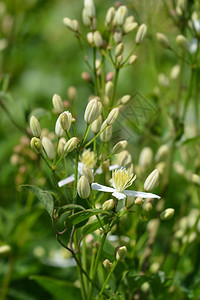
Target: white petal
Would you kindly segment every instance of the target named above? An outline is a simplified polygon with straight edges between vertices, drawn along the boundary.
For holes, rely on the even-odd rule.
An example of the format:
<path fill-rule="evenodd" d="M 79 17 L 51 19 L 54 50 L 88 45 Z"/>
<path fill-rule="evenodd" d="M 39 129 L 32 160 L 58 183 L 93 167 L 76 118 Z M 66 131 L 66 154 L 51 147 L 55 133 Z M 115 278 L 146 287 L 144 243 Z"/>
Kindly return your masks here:
<path fill-rule="evenodd" d="M 75 177 L 75 176 L 73 173 L 72 175 L 58 182 L 58 186 L 61 187 L 74 181 Z"/>
<path fill-rule="evenodd" d="M 116 192 L 112 193 L 113 196 L 119 200 L 125 199 L 126 197 L 126 195 L 122 193 L 121 193 L 114 191 Z"/>
<path fill-rule="evenodd" d="M 115 192 L 115 189 L 102 185 L 101 185 L 97 183 L 92 183 L 91 186 L 92 190 L 96 190 L 104 192 L 113 192 L 111 193 Z"/>
<path fill-rule="evenodd" d="M 82 162 L 78 162 L 78 171 L 81 176 L 83 174 L 83 170 L 84 164 Z"/>
<path fill-rule="evenodd" d="M 160 199 L 161 197 L 155 194 L 142 192 L 138 191 L 129 190 L 125 190 L 124 192 L 123 190 L 123 194 L 124 194 L 128 196 L 138 197 L 145 198 L 156 198 Z"/>
<path fill-rule="evenodd" d="M 95 172 L 95 174 L 102 174 L 102 168 L 101 167 L 97 168 L 97 170 Z"/>
<path fill-rule="evenodd" d="M 109 170 L 111 171 L 116 169 L 120 167 L 120 166 L 116 164 L 114 165 L 109 166 Z"/>

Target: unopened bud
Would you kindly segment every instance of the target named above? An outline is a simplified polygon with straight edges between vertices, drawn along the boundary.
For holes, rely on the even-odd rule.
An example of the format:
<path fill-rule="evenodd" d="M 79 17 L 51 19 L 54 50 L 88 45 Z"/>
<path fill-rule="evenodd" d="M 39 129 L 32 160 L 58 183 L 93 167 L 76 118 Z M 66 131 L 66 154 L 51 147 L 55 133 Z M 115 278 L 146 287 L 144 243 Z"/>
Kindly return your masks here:
<path fill-rule="evenodd" d="M 79 196 L 83 199 L 87 199 L 90 195 L 90 187 L 88 179 L 84 176 L 81 176 L 78 182 L 77 187 L 77 191 Z"/>
<path fill-rule="evenodd" d="M 105 259 L 103 263 L 103 266 L 107 269 L 112 269 L 113 265 L 113 263 L 112 263 L 107 259 Z"/>
<path fill-rule="evenodd" d="M 95 46 L 98 48 L 102 47 L 103 43 L 103 40 L 101 35 L 99 31 L 95 31 L 93 37 Z"/>
<path fill-rule="evenodd" d="M 85 11 L 89 18 L 91 18 L 95 17 L 95 5 L 93 0 L 85 0 L 84 3 L 84 5 Z"/>
<path fill-rule="evenodd" d="M 178 0 L 178 2 L 177 7 L 181 9 L 182 12 L 186 11 L 187 7 L 187 0 Z"/>
<path fill-rule="evenodd" d="M 31 140 L 30 144 L 33 151 L 37 153 L 37 154 L 41 153 L 42 149 L 42 144 L 40 139 L 35 137 L 34 136 Z"/>
<path fill-rule="evenodd" d="M 115 122 L 119 115 L 119 108 L 117 107 L 115 108 L 113 108 L 110 112 L 106 120 L 107 122 L 107 124 L 111 125 Z"/>
<path fill-rule="evenodd" d="M 74 86 L 70 86 L 68 89 L 68 97 L 70 101 L 74 101 L 76 98 L 76 88 Z"/>
<path fill-rule="evenodd" d="M 63 21 L 64 25 L 69 29 L 75 32 L 77 32 L 81 29 L 79 29 L 79 24 L 77 20 L 72 20 L 66 17 L 63 19 Z"/>
<path fill-rule="evenodd" d="M 102 116 L 100 115 L 92 124 L 91 128 L 92 132 L 96 135 L 100 130 L 102 123 Z"/>
<path fill-rule="evenodd" d="M 161 73 L 160 75 L 159 73 L 158 80 L 159 84 L 164 87 L 168 88 L 170 85 L 169 79 L 168 78 L 165 74 Z"/>
<path fill-rule="evenodd" d="M 124 23 L 128 13 L 128 10 L 126 6 L 121 6 L 117 9 L 116 14 L 116 21 L 117 25 L 122 26 Z"/>
<path fill-rule="evenodd" d="M 117 59 L 117 63 L 120 65 L 123 60 L 123 55 L 122 54 L 118 56 Z"/>
<path fill-rule="evenodd" d="M 107 26 L 111 24 L 113 19 L 115 15 L 115 8 L 114 7 L 110 7 L 107 12 L 105 20 L 105 25 Z"/>
<path fill-rule="evenodd" d="M 153 152 L 151 148 L 149 147 L 144 147 L 141 152 L 139 158 L 139 166 L 144 167 L 146 167 L 150 165 L 152 161 L 153 157 Z"/>
<path fill-rule="evenodd" d="M 123 247 L 120 247 L 117 249 L 116 256 L 117 261 L 122 261 L 125 257 L 127 253 L 127 249 L 126 246 L 121 246 Z"/>
<path fill-rule="evenodd" d="M 113 148 L 113 151 L 111 151 L 115 154 L 118 154 L 126 149 L 126 148 L 128 144 L 129 143 L 125 140 L 121 140 L 123 141 L 119 141 Z"/>
<path fill-rule="evenodd" d="M 168 221 L 168 220 L 172 219 L 173 215 L 174 217 L 174 211 L 175 213 L 174 209 L 170 208 L 169 208 L 165 210 L 160 214 L 160 219 L 164 221 Z"/>
<path fill-rule="evenodd" d="M 122 97 L 119 101 L 119 103 L 124 105 L 128 103 L 131 99 L 131 96 L 130 95 L 126 95 Z"/>
<path fill-rule="evenodd" d="M 112 82 L 113 81 L 108 81 L 105 86 L 105 91 L 106 97 L 107 95 L 110 99 L 112 97 L 113 93 L 114 86 Z"/>
<path fill-rule="evenodd" d="M 61 157 L 63 155 L 64 151 L 64 147 L 66 143 L 66 139 L 63 137 L 61 138 L 60 138 L 57 151 L 59 157 Z"/>
<path fill-rule="evenodd" d="M 91 32 L 90 31 L 87 35 L 87 39 L 89 43 L 89 44 L 93 45 L 94 41 L 93 37 L 93 33 Z"/>
<path fill-rule="evenodd" d="M 106 120 L 105 120 L 102 125 L 100 130 L 101 132 L 104 128 L 104 131 L 100 134 L 100 138 L 102 142 L 107 142 L 111 139 L 112 135 L 112 125 L 108 125 Z"/>
<path fill-rule="evenodd" d="M 0 248 L 0 255 L 5 255 L 11 252 L 11 249 L 10 245 L 6 245 L 8 244 L 4 245 L 1 245 Z"/>
<path fill-rule="evenodd" d="M 117 44 L 122 42 L 122 33 L 120 32 L 115 32 L 113 36 L 114 40 Z"/>
<path fill-rule="evenodd" d="M 185 51 L 188 51 L 189 49 L 189 43 L 187 39 L 182 35 L 178 35 L 176 38 L 176 41 L 177 45 Z"/>
<path fill-rule="evenodd" d="M 30 121 L 30 126 L 33 136 L 37 137 L 39 138 L 41 134 L 41 129 L 40 124 L 38 120 L 35 116 L 31 116 Z"/>
<path fill-rule="evenodd" d="M 60 116 L 59 116 L 56 122 L 55 128 L 55 132 L 58 137 L 64 137 L 66 134 L 61 125 L 60 120 Z"/>
<path fill-rule="evenodd" d="M 94 182 L 94 175 L 92 171 L 89 167 L 85 165 L 83 168 L 83 174 L 88 180 L 88 181 L 90 184 Z"/>
<path fill-rule="evenodd" d="M 144 202 L 144 201 L 141 197 L 137 197 L 134 203 L 135 203 L 135 205 L 141 206 Z"/>
<path fill-rule="evenodd" d="M 91 124 L 93 122 L 98 118 L 100 114 L 99 110 L 98 101 L 95 99 L 91 99 L 93 100 L 90 100 L 86 108 L 84 116 L 84 119 L 87 124 Z"/>
<path fill-rule="evenodd" d="M 146 35 L 147 30 L 147 26 L 144 24 L 142 24 L 138 29 L 135 40 L 136 42 L 136 44 L 140 44 L 143 40 Z"/>
<path fill-rule="evenodd" d="M 90 73 L 84 72 L 81 74 L 82 79 L 87 82 L 90 83 L 92 82 L 91 77 L 89 74 Z"/>
<path fill-rule="evenodd" d="M 54 159 L 55 153 L 54 147 L 52 142 L 51 141 L 48 137 L 44 136 L 42 139 L 42 144 L 46 153 L 50 160 Z"/>
<path fill-rule="evenodd" d="M 125 150 L 121 152 L 118 157 L 118 164 L 123 167 L 128 165 L 132 163 L 132 158 L 130 154 L 127 150 Z"/>
<path fill-rule="evenodd" d="M 148 213 L 149 213 L 152 211 L 152 207 L 153 208 L 151 203 L 149 202 L 145 202 L 143 205 L 143 210 Z"/>
<path fill-rule="evenodd" d="M 175 65 L 172 69 L 170 74 L 170 78 L 173 80 L 177 79 L 180 73 L 180 65 Z"/>
<path fill-rule="evenodd" d="M 128 65 L 129 63 L 130 65 L 135 63 L 137 61 L 138 57 L 135 55 L 131 55 L 128 61 Z"/>
<path fill-rule="evenodd" d="M 115 55 L 116 57 L 122 54 L 124 49 L 124 45 L 125 44 L 121 43 L 117 45 L 115 49 Z"/>
<path fill-rule="evenodd" d="M 165 144 L 161 146 L 160 146 L 155 156 L 155 161 L 158 162 L 164 159 L 165 159 L 169 152 L 169 146 Z"/>
<path fill-rule="evenodd" d="M 200 186 L 200 176 L 196 174 L 192 174 L 191 180 L 192 182 L 193 183 L 199 186 Z"/>
<path fill-rule="evenodd" d="M 111 81 L 112 80 L 114 76 L 114 72 L 109 72 L 106 76 L 106 82 Z"/>
<path fill-rule="evenodd" d="M 123 30 L 124 34 L 128 34 L 130 32 L 134 30 L 138 27 L 138 23 L 136 22 L 132 22 L 130 23 L 125 23 L 123 27 Z"/>
<path fill-rule="evenodd" d="M 154 171 L 150 173 L 150 174 L 146 179 L 144 184 L 144 188 L 146 191 L 150 191 L 155 188 L 158 183 L 159 177 L 159 173 L 158 169 L 155 169 Z"/>
<path fill-rule="evenodd" d="M 84 8 L 82 12 L 82 19 L 85 26 L 90 26 L 91 24 L 91 19 L 88 15 L 85 8 Z"/>
<path fill-rule="evenodd" d="M 105 201 L 102 206 L 102 209 L 107 211 L 111 211 L 114 207 L 115 205 L 115 201 L 112 199 Z"/>
<path fill-rule="evenodd" d="M 170 44 L 168 39 L 164 34 L 160 33 L 156 33 L 156 37 L 161 46 L 165 48 L 170 48 Z"/>
<path fill-rule="evenodd" d="M 62 113 L 59 117 L 60 122 L 61 126 L 64 131 L 69 131 L 70 127 L 71 127 L 72 117 L 71 113 L 68 111 L 66 111 Z"/>
<path fill-rule="evenodd" d="M 59 114 L 63 112 L 64 108 L 63 103 L 61 98 L 58 94 L 54 94 L 52 99 L 53 105 L 54 108 L 56 113 Z"/>
<path fill-rule="evenodd" d="M 72 137 L 71 139 L 67 141 L 64 147 L 64 151 L 66 151 L 68 153 L 72 151 L 76 148 L 77 148 L 77 146 L 79 142 L 78 138 L 76 137 Z"/>

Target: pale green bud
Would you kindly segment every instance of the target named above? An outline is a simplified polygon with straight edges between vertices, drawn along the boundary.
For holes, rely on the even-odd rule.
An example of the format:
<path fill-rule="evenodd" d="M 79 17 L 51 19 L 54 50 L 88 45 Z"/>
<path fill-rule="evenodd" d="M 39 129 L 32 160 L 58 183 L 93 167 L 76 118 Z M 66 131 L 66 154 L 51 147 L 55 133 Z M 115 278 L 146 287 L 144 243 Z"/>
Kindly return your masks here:
<path fill-rule="evenodd" d="M 119 152 L 118 159 L 118 164 L 123 167 L 128 165 L 132 163 L 132 158 L 130 154 L 127 150 L 122 151 L 120 154 Z"/>
<path fill-rule="evenodd" d="M 84 165 L 83 170 L 83 174 L 88 180 L 88 181 L 90 184 L 94 182 L 94 175 L 92 171 L 88 166 Z"/>
<path fill-rule="evenodd" d="M 169 152 L 169 146 L 165 144 L 161 146 L 160 146 L 155 156 L 155 161 L 158 162 L 166 158 Z"/>
<path fill-rule="evenodd" d="M 70 86 L 68 89 L 68 97 L 70 101 L 75 101 L 76 97 L 76 88 L 74 86 Z"/>
<path fill-rule="evenodd" d="M 64 151 L 66 151 L 68 153 L 72 151 L 76 148 L 77 148 L 77 146 L 79 142 L 78 138 L 76 137 L 72 137 L 71 139 L 67 141 L 64 147 Z"/>
<path fill-rule="evenodd" d="M 82 12 L 82 19 L 85 26 L 90 26 L 91 24 L 91 19 L 88 15 L 85 8 L 84 8 Z"/>
<path fill-rule="evenodd" d="M 156 37 L 161 46 L 165 48 L 170 48 L 170 44 L 168 38 L 166 37 L 167 36 L 161 33 L 156 33 Z"/>
<path fill-rule="evenodd" d="M 150 191 L 155 188 L 158 183 L 159 177 L 159 173 L 158 169 L 155 169 L 155 170 L 150 173 L 150 174 L 146 179 L 144 184 L 144 188 L 146 191 Z"/>
<path fill-rule="evenodd" d="M 165 74 L 161 73 L 160 75 L 159 73 L 158 80 L 159 84 L 164 87 L 168 88 L 170 85 L 169 79 L 168 78 Z"/>
<path fill-rule="evenodd" d="M 87 35 L 87 39 L 89 43 L 89 44 L 93 45 L 94 41 L 93 37 L 93 33 L 91 32 L 90 31 Z"/>
<path fill-rule="evenodd" d="M 171 208 L 169 208 L 165 210 L 160 214 L 160 219 L 164 221 L 168 221 L 168 220 L 172 219 L 172 218 L 174 215 L 175 210 Z"/>
<path fill-rule="evenodd" d="M 126 95 L 122 97 L 119 101 L 119 103 L 124 105 L 128 103 L 131 99 L 131 96 L 130 95 Z"/>
<path fill-rule="evenodd" d="M 126 34 L 127 34 L 134 30 L 138 27 L 138 23 L 136 22 L 133 22 L 129 23 L 125 23 L 123 27 L 123 33 Z"/>
<path fill-rule="evenodd" d="M 134 204 L 139 206 L 143 205 L 144 201 L 141 197 L 137 197 L 134 203 L 136 203 Z"/>
<path fill-rule="evenodd" d="M 180 65 L 175 65 L 172 69 L 170 75 L 170 77 L 172 80 L 176 80 L 178 77 L 180 73 Z"/>
<path fill-rule="evenodd" d="M 122 54 L 118 56 L 117 59 L 117 63 L 120 64 L 121 64 L 121 63 L 123 60 L 123 55 Z"/>
<path fill-rule="evenodd" d="M 70 127 L 71 127 L 72 117 L 71 113 L 68 111 L 66 111 L 62 113 L 59 117 L 60 122 L 61 126 L 64 131 L 69 131 Z"/>
<path fill-rule="evenodd" d="M 79 32 L 80 30 L 79 24 L 77 20 L 72 20 L 66 17 L 63 19 L 63 21 L 64 25 L 69 29 L 75 32 Z"/>
<path fill-rule="evenodd" d="M 131 16 L 127 17 L 124 24 L 125 25 L 132 23 L 133 23 L 134 19 L 134 17 L 132 14 Z"/>
<path fill-rule="evenodd" d="M 31 116 L 30 121 L 30 128 L 32 132 L 33 136 L 37 137 L 39 138 L 41 134 L 41 129 L 40 124 L 38 120 L 35 116 Z"/>
<path fill-rule="evenodd" d="M 146 35 L 147 30 L 147 26 L 144 24 L 142 24 L 138 29 L 135 40 L 136 42 L 136 44 L 140 44 L 143 40 Z"/>
<path fill-rule="evenodd" d="M 117 261 L 122 261 L 125 257 L 127 253 L 127 249 L 126 246 L 121 246 L 123 247 L 119 247 L 116 252 L 116 257 Z"/>
<path fill-rule="evenodd" d="M 112 199 L 105 201 L 102 206 L 102 209 L 107 211 L 111 211 L 115 206 L 115 201 Z"/>
<path fill-rule="evenodd" d="M 90 187 L 88 179 L 84 176 L 81 176 L 78 182 L 77 187 L 77 191 L 79 195 L 82 199 L 87 199 L 90 195 Z"/>
<path fill-rule="evenodd" d="M 187 39 L 182 35 L 178 35 L 176 38 L 176 41 L 177 45 L 185 51 L 188 51 L 189 49 L 189 43 Z"/>
<path fill-rule="evenodd" d="M 95 17 L 95 5 L 93 0 L 85 0 L 84 3 L 84 5 L 85 11 L 89 18 L 91 18 Z"/>
<path fill-rule="evenodd" d="M 196 174 L 192 174 L 191 180 L 192 182 L 193 183 L 199 186 L 200 186 L 200 176 Z"/>
<path fill-rule="evenodd" d="M 182 13 L 183 12 L 187 10 L 187 0 L 178 0 L 178 2 L 177 7 L 181 9 Z"/>
<path fill-rule="evenodd" d="M 59 116 L 56 122 L 55 128 L 55 132 L 58 137 L 63 137 L 67 134 L 66 133 L 63 129 L 60 122 L 60 116 Z"/>
<path fill-rule="evenodd" d="M 115 49 L 115 55 L 116 57 L 122 54 L 124 49 L 124 45 L 125 44 L 121 43 L 117 45 Z"/>
<path fill-rule="evenodd" d="M 107 122 L 107 124 L 111 125 L 115 122 L 119 115 L 119 108 L 117 107 L 115 108 L 113 108 L 110 112 L 106 120 Z"/>
<path fill-rule="evenodd" d="M 100 115 L 98 101 L 95 99 L 91 99 L 93 100 L 90 100 L 86 108 L 84 116 L 84 119 L 87 124 L 90 124 L 94 122 L 99 116 Z"/>
<path fill-rule="evenodd" d="M 113 151 L 111 151 L 115 154 L 118 154 L 126 149 L 126 148 L 128 144 L 129 143 L 125 140 L 121 140 L 123 141 L 119 141 L 113 148 Z"/>
<path fill-rule="evenodd" d="M 98 48 L 102 47 L 103 43 L 103 40 L 101 35 L 99 31 L 95 31 L 93 37 L 95 46 Z"/>
<path fill-rule="evenodd" d="M 102 116 L 100 115 L 92 124 L 91 128 L 92 132 L 96 135 L 100 130 L 102 123 Z"/>
<path fill-rule="evenodd" d="M 152 204 L 149 202 L 145 202 L 143 205 L 143 210 L 148 213 L 150 213 L 152 210 Z"/>
<path fill-rule="evenodd" d="M 44 148 L 46 153 L 50 160 L 53 160 L 55 155 L 55 152 L 53 144 L 49 138 L 44 136 L 42 139 L 42 144 Z"/>
<path fill-rule="evenodd" d="M 100 138 L 102 142 L 107 142 L 111 139 L 112 135 L 112 125 L 108 125 L 106 120 L 105 120 L 102 125 L 100 130 L 101 132 L 104 128 L 104 131 L 100 134 Z"/>
<path fill-rule="evenodd" d="M 116 14 L 116 21 L 117 25 L 122 26 L 124 23 L 128 13 L 128 10 L 126 6 L 121 6 L 117 9 Z"/>
<path fill-rule="evenodd" d="M 74 29 L 74 32 L 80 32 L 80 26 L 78 21 L 76 20 L 72 20 Z"/>
<path fill-rule="evenodd" d="M 117 44 L 122 42 L 122 33 L 120 32 L 114 32 L 113 39 L 114 37 L 114 40 Z"/>
<path fill-rule="evenodd" d="M 111 98 L 113 94 L 114 86 L 112 82 L 113 81 L 108 81 L 105 86 L 105 95 L 109 97 L 110 98 Z"/>
<path fill-rule="evenodd" d="M 115 8 L 114 7 L 110 7 L 107 12 L 105 20 L 105 25 L 107 26 L 111 24 L 115 15 Z"/>
<path fill-rule="evenodd" d="M 64 108 L 63 103 L 61 98 L 58 94 L 54 94 L 52 99 L 53 105 L 54 108 L 56 113 L 59 114 L 63 112 Z"/>
<path fill-rule="evenodd" d="M 149 147 L 144 147 L 141 152 L 139 158 L 139 166 L 144 167 L 145 167 L 149 166 L 152 162 L 153 156 L 153 152 L 151 148 Z"/>
<path fill-rule="evenodd" d="M 138 57 L 135 55 L 131 55 L 128 61 L 128 65 L 129 63 L 130 65 L 135 63 L 137 61 Z"/>
<path fill-rule="evenodd" d="M 57 151 L 59 157 L 61 157 L 63 155 L 64 151 L 64 147 L 66 143 L 66 139 L 63 137 L 61 138 L 60 138 Z"/>
<path fill-rule="evenodd" d="M 113 265 L 113 263 L 112 263 L 107 259 L 105 259 L 103 263 L 103 265 L 105 268 L 106 269 L 112 269 Z"/>
<path fill-rule="evenodd" d="M 92 82 L 91 77 L 88 72 L 82 72 L 81 76 L 83 80 L 89 83 L 91 83 Z"/>
<path fill-rule="evenodd" d="M 32 150 L 38 154 L 41 153 L 42 149 L 42 145 L 41 140 L 35 137 L 33 137 L 30 142 L 30 143 Z"/>
<path fill-rule="evenodd" d="M 0 255 L 5 255 L 11 252 L 11 249 L 10 245 L 6 245 L 8 244 L 4 245 L 1 245 L 0 248 Z"/>

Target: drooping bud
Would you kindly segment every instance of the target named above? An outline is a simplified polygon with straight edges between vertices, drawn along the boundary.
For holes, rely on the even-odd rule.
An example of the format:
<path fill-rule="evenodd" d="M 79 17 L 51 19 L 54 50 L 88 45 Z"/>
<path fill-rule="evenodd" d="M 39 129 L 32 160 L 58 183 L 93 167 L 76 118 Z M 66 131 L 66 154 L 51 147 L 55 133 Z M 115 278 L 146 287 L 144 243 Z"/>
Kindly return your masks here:
<path fill-rule="evenodd" d="M 137 61 L 138 57 L 135 55 L 131 55 L 128 61 L 128 65 L 129 63 L 130 65 L 135 63 Z"/>
<path fill-rule="evenodd" d="M 132 22 L 130 23 L 125 23 L 123 27 L 123 30 L 124 34 L 128 34 L 130 32 L 134 30 L 138 27 L 138 23 L 136 22 Z"/>
<path fill-rule="evenodd" d="M 68 153 L 72 151 L 76 148 L 77 148 L 77 146 L 79 142 L 78 138 L 76 137 L 72 137 L 71 139 L 67 141 L 64 147 L 64 151 L 66 151 Z"/>
<path fill-rule="evenodd" d="M 44 136 L 42 139 L 42 144 L 46 153 L 50 160 L 54 159 L 55 153 L 54 147 L 52 142 L 51 141 L 48 137 Z"/>
<path fill-rule="evenodd" d="M 185 51 L 188 51 L 189 49 L 189 43 L 187 39 L 182 35 L 178 35 L 176 38 L 176 42 L 179 47 Z"/>
<path fill-rule="evenodd" d="M 111 125 L 115 122 L 119 115 L 119 108 L 117 107 L 115 108 L 113 108 L 110 112 L 106 120 L 107 122 L 107 124 Z"/>
<path fill-rule="evenodd" d="M 168 221 L 168 220 L 172 219 L 173 215 L 174 217 L 174 211 L 175 213 L 174 209 L 170 208 L 169 208 L 165 210 L 160 214 L 160 219 L 164 221 Z"/>
<path fill-rule="evenodd" d="M 98 101 L 95 99 L 91 99 L 93 100 L 90 100 L 86 108 L 84 116 L 84 119 L 87 124 L 91 124 L 93 122 L 98 118 L 100 114 L 99 110 Z"/>
<path fill-rule="evenodd" d="M 34 136 L 31 140 L 30 144 L 33 151 L 38 154 L 41 153 L 42 149 L 42 144 L 40 139 L 35 137 Z"/>
<path fill-rule="evenodd" d="M 139 158 L 139 165 L 142 167 L 146 167 L 150 165 L 152 161 L 153 157 L 153 152 L 151 148 L 149 147 L 144 147 L 141 152 Z"/>
<path fill-rule="evenodd" d="M 115 55 L 116 57 L 122 54 L 124 49 L 124 45 L 125 44 L 121 43 L 117 45 L 115 49 Z"/>
<path fill-rule="evenodd" d="M 95 46 L 98 48 L 102 47 L 103 43 L 103 40 L 101 35 L 99 31 L 95 31 L 93 37 Z"/>
<path fill-rule="evenodd" d="M 64 147 L 66 143 L 66 139 L 63 137 L 61 138 L 60 138 L 57 151 L 59 157 L 61 157 L 63 155 L 64 151 Z"/>
<path fill-rule="evenodd" d="M 95 17 L 95 5 L 93 0 L 85 0 L 84 3 L 84 5 L 85 11 L 89 18 L 91 18 Z"/>
<path fill-rule="evenodd" d="M 110 7 L 107 12 L 105 20 L 105 25 L 107 26 L 111 24 L 113 19 L 115 15 L 115 8 L 114 7 Z"/>
<path fill-rule="evenodd" d="M 124 23 L 128 13 L 128 11 L 127 7 L 122 5 L 122 6 L 119 7 L 116 12 L 116 21 L 117 25 L 122 26 Z"/>
<path fill-rule="evenodd" d="M 105 201 L 102 206 L 102 209 L 107 211 L 111 211 L 114 207 L 115 205 L 115 201 L 112 199 Z"/>
<path fill-rule="evenodd" d="M 113 263 L 112 263 L 107 259 L 106 258 L 103 262 L 103 266 L 107 269 L 112 269 L 113 265 Z"/>
<path fill-rule="evenodd" d="M 90 26 L 91 24 L 91 19 L 88 15 L 85 8 L 84 8 L 82 12 L 82 19 L 85 26 Z"/>
<path fill-rule="evenodd" d="M 68 89 L 68 96 L 69 100 L 73 102 L 74 100 L 75 102 L 76 96 L 76 88 L 74 86 L 70 86 Z"/>
<path fill-rule="evenodd" d="M 166 37 L 167 36 L 161 33 L 156 33 L 156 37 L 161 46 L 165 48 L 170 48 L 170 44 L 168 38 Z"/>
<path fill-rule="evenodd" d="M 147 28 L 146 24 L 142 24 L 138 29 L 135 40 L 137 45 L 139 45 L 143 40 L 146 35 L 147 29 Z"/>
<path fill-rule="evenodd" d="M 144 184 L 144 188 L 146 191 L 150 191 L 155 188 L 158 183 L 159 177 L 159 173 L 158 169 L 155 169 L 154 171 L 150 173 L 150 174 L 146 179 Z"/>
<path fill-rule="evenodd" d="M 85 176 L 81 176 L 78 182 L 77 187 L 77 191 L 79 196 L 83 199 L 87 199 L 90 195 L 90 186 L 88 180 Z"/>
<path fill-rule="evenodd" d="M 117 261 L 122 261 L 125 257 L 127 253 L 127 249 L 126 246 L 121 246 L 123 247 L 120 247 L 117 249 L 116 256 Z"/>
<path fill-rule="evenodd" d="M 32 132 L 33 136 L 37 137 L 39 138 L 41 134 L 41 129 L 40 124 L 38 120 L 35 116 L 31 116 L 30 121 L 30 128 Z"/>
<path fill-rule="evenodd" d="M 109 97 L 110 99 L 112 97 L 113 93 L 114 86 L 112 81 L 108 81 L 105 86 L 105 95 Z"/>
<path fill-rule="evenodd" d="M 53 106 L 56 113 L 59 114 L 63 112 L 64 108 L 63 103 L 61 98 L 58 94 L 54 94 L 52 100 Z"/>
<path fill-rule="evenodd" d="M 62 113 L 59 117 L 60 122 L 61 126 L 64 131 L 69 131 L 70 127 L 71 127 L 72 117 L 71 113 L 68 111 L 66 111 Z"/>
<path fill-rule="evenodd" d="M 83 168 L 83 174 L 88 180 L 88 181 L 90 184 L 94 182 L 94 175 L 92 171 L 89 167 L 85 165 Z"/>
<path fill-rule="evenodd" d="M 121 140 L 123 141 L 119 141 L 113 148 L 113 151 L 111 151 L 115 154 L 118 154 L 126 149 L 126 148 L 128 144 L 129 143 L 125 140 Z"/>
<path fill-rule="evenodd" d="M 102 116 L 100 115 L 92 124 L 91 128 L 92 132 L 96 135 L 100 130 L 102 123 Z"/>
<path fill-rule="evenodd" d="M 104 131 L 100 134 L 100 138 L 102 142 L 107 142 L 111 139 L 112 135 L 112 125 L 108 125 L 106 120 L 105 120 L 102 125 L 100 130 L 101 132 L 104 128 Z"/>

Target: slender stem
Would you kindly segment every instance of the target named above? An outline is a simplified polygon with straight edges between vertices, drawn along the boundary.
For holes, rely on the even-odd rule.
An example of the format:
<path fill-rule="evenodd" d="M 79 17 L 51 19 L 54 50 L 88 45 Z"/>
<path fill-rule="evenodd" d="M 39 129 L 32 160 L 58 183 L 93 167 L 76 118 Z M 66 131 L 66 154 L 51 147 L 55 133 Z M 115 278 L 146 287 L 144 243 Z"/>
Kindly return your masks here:
<path fill-rule="evenodd" d="M 84 135 L 83 136 L 82 143 L 81 141 L 81 145 L 80 148 L 82 146 L 86 139 L 89 133 L 91 127 L 91 123 L 90 125 L 88 124 L 87 124 Z"/>
<path fill-rule="evenodd" d="M 58 136 L 57 142 L 55 154 L 53 162 L 53 164 L 55 164 L 57 156 L 58 147 L 60 138 Z"/>
<path fill-rule="evenodd" d="M 42 153 L 40 154 L 43 159 L 49 168 L 52 170 L 52 167 Z"/>
<path fill-rule="evenodd" d="M 85 237 L 82 242 L 82 253 L 83 263 L 83 267 L 87 273 L 87 255 L 86 248 L 86 244 Z M 83 278 L 86 291 L 87 293 L 87 278 L 84 276 Z"/>
<path fill-rule="evenodd" d="M 104 130 L 110 125 L 108 125 L 104 127 L 97 135 L 84 146 L 86 148 L 92 143 L 93 143 L 96 138 L 103 132 L 104 132 Z"/>
<path fill-rule="evenodd" d="M 105 104 L 104 98 L 105 84 L 105 77 L 104 62 L 105 58 L 106 57 L 102 56 L 101 69 L 101 98 L 103 103 Z"/>
<path fill-rule="evenodd" d="M 73 198 L 73 202 L 75 203 L 76 196 L 77 192 L 77 188 L 78 174 L 78 166 L 79 152 L 80 151 L 76 150 L 75 163 L 75 176 L 74 183 Z"/>
<path fill-rule="evenodd" d="M 66 151 L 65 150 L 59 159 L 54 166 L 55 170 L 59 164 L 66 154 L 68 152 Z"/>
<path fill-rule="evenodd" d="M 130 52 L 129 54 L 122 64 L 122 66 L 124 66 L 134 52 L 138 45 L 136 45 Z"/>
<path fill-rule="evenodd" d="M 113 94 L 111 99 L 110 106 L 111 108 L 113 106 L 116 93 L 118 78 L 119 74 L 119 70 L 121 69 L 117 68 L 116 68 L 115 72 L 114 83 L 114 87 Z"/>
<path fill-rule="evenodd" d="M 6 299 L 6 297 L 7 293 L 11 278 L 13 270 L 15 259 L 14 257 L 10 257 L 8 268 L 8 272 L 6 273 L 2 283 L 2 286 L 0 296 L 0 300 L 2 300 Z"/>
<path fill-rule="evenodd" d="M 81 290 L 82 298 L 83 300 L 87 300 L 86 292 L 85 287 L 85 282 L 83 278 L 83 273 L 82 271 L 83 267 L 82 269 L 81 254 L 79 250 L 78 253 L 75 255 L 78 259 L 80 263 L 80 265 L 77 264 L 77 268 L 80 280 L 81 286 Z M 78 243 L 77 232 L 76 230 L 74 237 L 75 245 L 77 246 Z M 80 267 L 81 264 L 81 269 Z"/>
<path fill-rule="evenodd" d="M 94 80 L 94 86 L 95 94 L 98 95 L 97 81 L 96 66 L 96 49 L 97 48 L 93 47 L 93 66 Z"/>
<path fill-rule="evenodd" d="M 117 259 L 113 264 L 113 265 L 104 283 L 99 294 L 97 299 L 100 298 L 103 293 L 110 278 L 114 270 L 118 263 Z"/>

